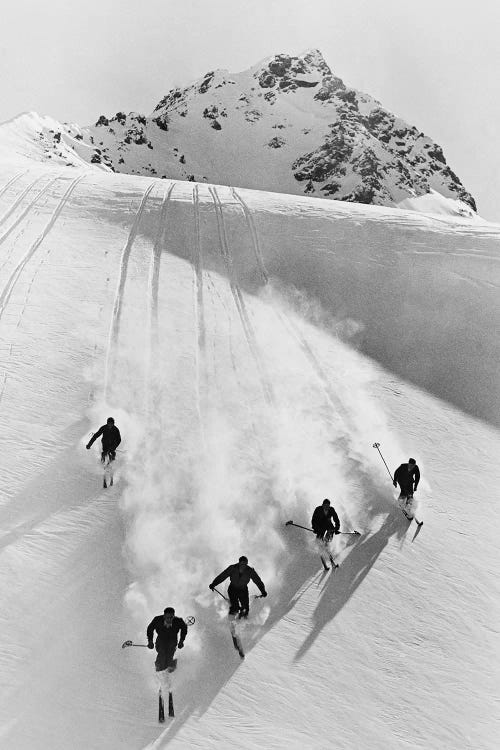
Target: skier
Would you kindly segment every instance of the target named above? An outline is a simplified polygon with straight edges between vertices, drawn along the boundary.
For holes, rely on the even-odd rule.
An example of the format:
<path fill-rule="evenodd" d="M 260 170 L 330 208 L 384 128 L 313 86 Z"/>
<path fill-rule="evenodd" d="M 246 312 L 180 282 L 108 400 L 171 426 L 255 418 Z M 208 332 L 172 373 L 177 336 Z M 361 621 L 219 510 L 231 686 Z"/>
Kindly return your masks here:
<path fill-rule="evenodd" d="M 404 463 L 399 466 L 394 473 L 394 478 L 393 483 L 394 487 L 400 486 L 400 499 L 407 501 L 413 499 L 413 494 L 417 489 L 418 484 L 420 480 L 420 473 L 419 468 L 414 458 L 409 458 L 408 463 Z"/>
<path fill-rule="evenodd" d="M 110 462 L 115 460 L 116 456 L 116 450 L 121 441 L 121 437 L 119 429 L 115 425 L 114 418 L 110 417 L 107 420 L 106 425 L 101 426 L 98 431 L 94 434 L 86 446 L 87 450 L 90 449 L 95 440 L 102 435 L 102 443 L 101 462 L 104 463 L 107 455 Z"/>
<path fill-rule="evenodd" d="M 165 607 L 163 615 L 155 616 L 147 628 L 148 649 L 156 648 L 157 656 L 155 663 L 156 672 L 160 672 L 167 669 L 171 671 L 175 669 L 176 661 L 173 659 L 176 648 L 182 649 L 187 632 L 187 626 L 183 619 L 175 616 L 175 611 L 173 607 Z M 157 634 L 156 642 L 154 645 L 153 640 L 155 630 Z"/>
<path fill-rule="evenodd" d="M 325 499 L 321 506 L 316 507 L 313 514 L 311 524 L 318 540 L 327 542 L 330 541 L 333 535 L 340 533 L 340 521 L 335 510 L 331 505 L 329 500 Z"/>
<path fill-rule="evenodd" d="M 248 585 L 251 579 L 260 590 L 262 597 L 267 597 L 267 593 L 263 583 L 256 571 L 248 565 L 248 558 L 245 556 L 241 556 L 236 564 L 231 565 L 218 575 L 209 586 L 210 590 L 214 591 L 214 587 L 221 583 L 229 577 L 230 581 L 228 592 L 230 604 L 229 614 L 230 616 L 238 614 L 240 618 L 247 618 L 249 610 L 249 598 Z"/>

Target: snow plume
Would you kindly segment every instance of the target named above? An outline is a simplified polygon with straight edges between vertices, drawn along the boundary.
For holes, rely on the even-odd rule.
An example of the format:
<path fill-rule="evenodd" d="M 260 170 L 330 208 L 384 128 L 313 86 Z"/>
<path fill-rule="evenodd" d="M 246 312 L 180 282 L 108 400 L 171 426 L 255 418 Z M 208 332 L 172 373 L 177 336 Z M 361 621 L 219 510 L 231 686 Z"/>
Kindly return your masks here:
<path fill-rule="evenodd" d="M 305 412 L 319 417 L 314 422 L 316 432 L 322 434 L 326 426 L 327 436 L 325 441 L 343 445 L 342 450 L 335 453 L 337 460 L 344 465 L 346 458 L 359 471 L 371 476 L 373 481 L 386 481 L 387 476 L 378 456 L 372 447 L 375 441 L 382 441 L 391 460 L 397 461 L 403 449 L 389 428 L 385 414 L 372 393 L 372 384 L 381 376 L 381 369 L 372 360 L 356 351 L 363 337 L 364 326 L 360 321 L 332 314 L 318 300 L 293 287 L 284 285 L 278 280 L 273 279 L 261 295 L 286 327 L 302 360 L 297 361 L 296 368 L 304 367 L 303 377 L 295 381 L 295 385 L 302 383 L 302 391 L 295 394 L 295 400 L 301 403 Z M 282 355 L 286 368 L 290 360 L 290 350 L 283 348 Z M 314 405 L 314 400 L 322 402 L 322 406 Z M 282 346 L 287 347 L 289 342 L 285 341 Z"/>
<path fill-rule="evenodd" d="M 361 330 L 354 321 L 332 321 L 315 303 L 270 287 L 261 299 L 240 295 L 237 315 L 226 280 L 211 274 L 209 291 L 212 308 L 206 303 L 202 338 L 194 331 L 176 339 L 176 349 L 162 344 L 145 360 L 149 407 L 141 418 L 129 417 L 131 423 L 140 422 L 141 446 L 127 457 L 127 487 L 121 498 L 127 525 L 126 552 L 134 581 L 126 597 L 139 634 L 148 620 L 168 605 L 184 616 L 215 605 L 221 617 L 228 610 L 224 602 L 208 591 L 208 584 L 222 569 L 246 554 L 276 602 L 287 565 L 285 522 L 289 519 L 308 526 L 313 508 L 328 496 L 339 513 L 344 527 L 378 525 L 377 517 L 387 512 L 391 495 L 371 443 L 377 438 L 392 448 L 383 414 L 370 397 L 370 382 L 377 376 L 374 367 L 345 343 Z M 114 399 L 127 402 L 127 372 L 138 374 L 134 368 L 121 367 Z M 193 629 L 188 650 L 201 648 L 202 629 Z M 254 608 L 254 619 L 264 621 L 269 607 L 263 602 Z M 312 535 L 297 542 L 314 548 Z M 169 339 L 166 327 L 158 341 Z"/>

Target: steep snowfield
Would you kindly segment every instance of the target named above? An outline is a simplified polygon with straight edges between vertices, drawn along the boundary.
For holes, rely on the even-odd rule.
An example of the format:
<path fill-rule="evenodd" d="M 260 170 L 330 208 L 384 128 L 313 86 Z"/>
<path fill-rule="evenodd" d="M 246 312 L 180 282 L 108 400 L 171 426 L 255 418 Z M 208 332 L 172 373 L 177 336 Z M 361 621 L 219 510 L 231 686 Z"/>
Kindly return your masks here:
<path fill-rule="evenodd" d="M 497 746 L 499 571 L 496 464 L 499 448 L 499 234 L 496 226 L 393 210 L 236 189 L 74 169 L 59 170 L 12 163 L 3 167 L 0 188 L 0 410 L 2 491 L 0 503 L 0 671 L 2 688 L 0 746 L 20 750 L 159 748 L 375 748 L 489 749 Z M 168 604 L 195 618 L 175 675 L 176 718 L 164 727 L 157 725 L 153 655 L 144 648 L 120 649 L 125 638 L 144 643 L 146 623 Z M 211 578 L 241 554 L 247 554 L 267 585 L 269 599 L 253 601 L 250 621 L 242 627 L 245 661 L 231 648 L 223 601 L 207 590 Z M 290 518 L 307 526 L 314 506 L 330 496 L 346 529 L 359 528 L 363 536 L 335 539 L 340 570 L 324 575 L 308 532 L 283 525 Z M 425 521 L 419 532 L 398 510 L 386 471 L 372 445 L 377 439 L 392 469 L 413 454 L 423 469 L 417 514 Z M 112 413 L 123 434 L 114 487 L 104 491 L 97 449 L 85 451 L 88 436 Z"/>

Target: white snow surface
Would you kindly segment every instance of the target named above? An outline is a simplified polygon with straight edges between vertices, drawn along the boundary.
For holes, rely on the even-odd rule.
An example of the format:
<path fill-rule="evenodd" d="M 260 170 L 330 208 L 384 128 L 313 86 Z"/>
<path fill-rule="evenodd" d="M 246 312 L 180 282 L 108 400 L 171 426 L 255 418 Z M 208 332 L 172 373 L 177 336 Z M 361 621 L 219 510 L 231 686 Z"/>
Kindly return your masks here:
<path fill-rule="evenodd" d="M 492 750 L 498 746 L 499 569 L 498 518 L 500 267 L 500 227 L 391 209 L 186 182 L 41 166 L 17 159 L 3 162 L 0 179 L 0 459 L 2 482 L 0 501 L 0 747 L 11 750 L 192 749 Z M 154 654 L 143 648 L 120 648 L 126 638 L 144 644 L 146 624 L 169 604 L 182 616 L 195 615 L 174 676 L 175 719 L 158 725 Z M 231 644 L 224 601 L 207 589 L 211 579 L 244 553 L 264 580 L 270 596 L 252 601 L 250 620 L 239 628 L 247 656 L 242 662 Z M 337 536 L 333 546 L 341 568 L 324 575 L 309 532 L 283 524 L 290 519 L 306 526 L 322 498 L 330 497 L 345 529 L 360 529 L 361 537 Z M 392 471 L 411 455 L 418 460 L 423 478 L 416 495 L 420 528 L 406 521 L 373 442 L 378 441 Z M 113 488 L 103 489 L 98 447 L 85 451 L 89 435 L 112 414 L 123 434 Z"/>

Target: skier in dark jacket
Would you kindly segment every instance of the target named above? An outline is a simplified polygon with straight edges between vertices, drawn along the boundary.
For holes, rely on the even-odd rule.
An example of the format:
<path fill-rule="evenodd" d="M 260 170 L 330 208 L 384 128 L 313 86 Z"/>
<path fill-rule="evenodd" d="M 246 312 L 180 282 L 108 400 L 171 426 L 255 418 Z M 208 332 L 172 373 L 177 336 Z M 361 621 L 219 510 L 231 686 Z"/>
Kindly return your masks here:
<path fill-rule="evenodd" d="M 419 468 L 414 458 L 409 458 L 408 463 L 401 464 L 394 473 L 394 478 L 393 483 L 395 488 L 399 483 L 400 489 L 400 499 L 409 499 L 413 498 L 413 494 L 417 489 L 418 484 L 420 480 L 420 473 Z"/>
<path fill-rule="evenodd" d="M 182 649 L 187 632 L 187 626 L 183 619 L 175 616 L 175 610 L 171 607 L 167 607 L 162 615 L 155 616 L 147 628 L 147 632 L 148 648 L 152 649 L 156 646 L 157 656 L 155 663 L 156 671 L 159 672 L 168 668 L 173 671 L 175 667 L 175 662 L 173 658 L 176 648 Z M 157 634 L 156 645 L 153 641 L 155 630 Z"/>
<path fill-rule="evenodd" d="M 262 597 L 266 597 L 267 593 L 264 584 L 255 570 L 248 565 L 248 558 L 245 556 L 241 556 L 236 564 L 231 565 L 218 575 L 208 587 L 213 591 L 214 587 L 221 583 L 229 577 L 230 581 L 228 588 L 228 592 L 230 604 L 229 615 L 235 615 L 239 612 L 239 617 L 247 617 L 249 610 L 249 598 L 248 585 L 251 579 L 260 590 Z"/>
<path fill-rule="evenodd" d="M 313 514 L 311 524 L 318 540 L 329 541 L 334 534 L 338 534 L 340 531 L 340 521 L 335 510 L 331 505 L 329 500 L 325 499 L 321 506 L 316 507 Z"/>
<path fill-rule="evenodd" d="M 119 429 L 115 426 L 114 419 L 109 417 L 106 424 L 100 427 L 98 431 L 94 434 L 86 446 L 89 450 L 96 439 L 102 435 L 102 443 L 101 462 L 104 463 L 107 455 L 109 456 L 109 460 L 112 461 L 116 459 L 116 450 L 121 441 L 121 437 Z"/>

